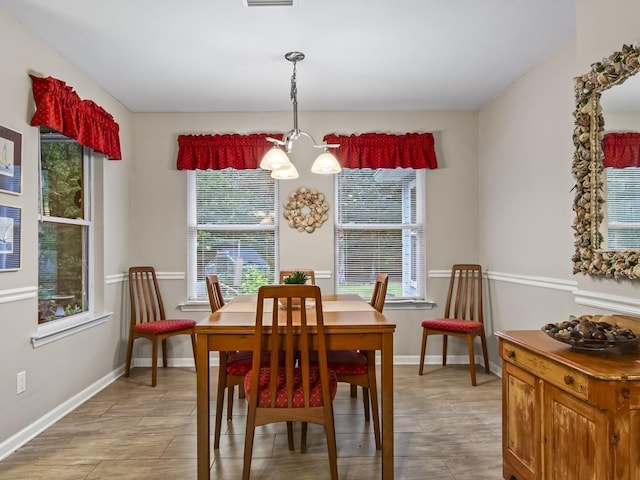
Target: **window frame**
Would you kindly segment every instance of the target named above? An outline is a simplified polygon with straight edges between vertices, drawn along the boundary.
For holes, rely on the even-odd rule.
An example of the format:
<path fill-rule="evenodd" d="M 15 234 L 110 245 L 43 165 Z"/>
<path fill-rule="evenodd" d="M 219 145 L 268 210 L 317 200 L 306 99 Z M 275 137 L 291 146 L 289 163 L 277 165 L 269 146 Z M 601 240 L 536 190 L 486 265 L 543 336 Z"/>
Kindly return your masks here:
<path fill-rule="evenodd" d="M 274 219 L 273 224 L 268 227 L 260 227 L 259 225 L 223 224 L 216 225 L 206 224 L 206 228 L 199 228 L 197 221 L 197 198 L 196 183 L 198 170 L 187 170 L 187 289 L 185 305 L 209 305 L 208 297 L 195 297 L 191 294 L 198 291 L 197 284 L 198 267 L 197 258 L 197 247 L 198 231 L 202 230 L 211 231 L 228 231 L 232 230 L 243 231 L 250 231 L 269 230 L 274 232 L 274 275 L 276 275 L 279 267 L 279 219 L 280 215 L 279 196 L 279 182 L 274 180 Z M 183 308 L 184 311 L 190 308 Z"/>
<path fill-rule="evenodd" d="M 59 141 L 68 141 L 78 143 L 73 139 L 40 126 L 38 137 L 38 223 L 72 224 L 84 226 L 87 230 L 82 245 L 85 258 L 83 262 L 83 274 L 85 278 L 83 285 L 83 300 L 87 302 L 85 311 L 56 319 L 40 324 L 36 314 L 37 328 L 36 334 L 31 338 L 32 347 L 36 348 L 100 324 L 106 322 L 112 312 L 96 313 L 96 294 L 94 286 L 96 282 L 95 253 L 95 205 L 96 201 L 95 194 L 95 162 L 100 160 L 101 155 L 82 145 L 83 171 L 83 200 L 84 219 L 71 219 L 49 216 L 44 214 L 44 206 L 42 174 L 42 164 L 41 160 L 43 135 L 48 134 L 50 139 L 54 138 Z M 39 299 L 38 288 L 34 296 Z M 40 249 L 40 243 L 38 239 L 38 256 Z M 38 280 L 40 274 L 38 269 Z"/>
<path fill-rule="evenodd" d="M 388 297 L 386 301 L 397 305 L 431 303 L 426 300 L 426 174 L 424 169 L 409 169 L 416 173 L 414 178 L 409 181 L 403 190 L 408 201 L 403 203 L 402 218 L 402 223 L 340 223 L 340 192 L 339 183 L 342 177 L 338 173 L 334 178 L 334 263 L 335 273 L 334 286 L 336 293 L 340 293 L 340 266 L 339 243 L 340 231 L 385 230 L 402 231 L 407 229 L 422 231 L 420 242 L 416 242 L 414 251 L 412 239 L 405 239 L 403 234 L 403 245 L 408 242 L 403 248 L 402 284 L 415 289 L 417 295 L 402 297 Z M 411 189 L 416 190 L 415 223 L 411 217 Z M 411 251 L 409 257 L 404 255 L 405 247 Z M 412 268 L 412 255 L 415 255 L 415 269 Z M 370 169 L 374 170 L 395 170 L 393 169 Z M 411 277 L 415 270 L 415 279 Z M 404 223 L 408 216 L 410 221 Z"/>

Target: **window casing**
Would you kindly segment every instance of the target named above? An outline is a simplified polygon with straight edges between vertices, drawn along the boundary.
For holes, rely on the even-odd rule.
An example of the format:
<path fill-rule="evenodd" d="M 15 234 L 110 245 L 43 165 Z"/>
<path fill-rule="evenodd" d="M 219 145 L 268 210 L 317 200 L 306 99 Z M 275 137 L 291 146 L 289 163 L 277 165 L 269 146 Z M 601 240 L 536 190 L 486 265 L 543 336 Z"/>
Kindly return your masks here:
<path fill-rule="evenodd" d="M 92 235 L 91 203 L 92 193 L 91 151 L 69 138 L 42 128 L 40 136 L 40 161 L 41 213 L 39 219 L 38 295 L 38 324 L 44 324 L 87 312 L 91 309 L 90 282 L 90 266 Z"/>
<path fill-rule="evenodd" d="M 364 298 L 370 298 L 377 273 L 382 272 L 389 274 L 387 300 L 425 300 L 425 256 L 424 209 L 425 189 L 424 170 L 404 169 L 344 169 L 336 178 L 335 239 L 335 287 L 337 293 L 358 293 Z"/>
<path fill-rule="evenodd" d="M 606 225 L 607 231 L 605 236 L 607 244 L 606 250 L 615 250 L 636 249 L 640 248 L 640 167 L 628 167 L 626 168 L 606 168 Z"/>
<path fill-rule="evenodd" d="M 224 297 L 228 299 L 240 294 L 256 293 L 260 285 L 275 282 L 278 245 L 278 221 L 277 184 L 270 176 L 270 172 L 262 169 L 237 170 L 229 168 L 222 170 L 197 170 L 188 172 L 188 254 L 189 258 L 188 277 L 188 301 L 199 301 L 208 300 L 204 276 L 212 274 L 218 275 Z"/>

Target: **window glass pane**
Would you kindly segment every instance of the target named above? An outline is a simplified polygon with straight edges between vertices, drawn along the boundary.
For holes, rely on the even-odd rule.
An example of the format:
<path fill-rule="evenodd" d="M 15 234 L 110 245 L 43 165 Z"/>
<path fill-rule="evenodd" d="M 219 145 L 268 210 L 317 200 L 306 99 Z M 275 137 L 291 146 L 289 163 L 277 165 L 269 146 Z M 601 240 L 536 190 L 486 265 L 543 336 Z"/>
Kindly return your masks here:
<path fill-rule="evenodd" d="M 423 172 L 410 169 L 344 169 L 336 178 L 337 197 L 335 234 L 336 252 L 336 292 L 341 293 L 358 293 L 364 298 L 370 298 L 377 273 L 382 272 L 389 274 L 388 298 L 424 298 L 424 232 L 423 219 L 424 187 Z"/>
<path fill-rule="evenodd" d="M 275 282 L 277 242 L 276 185 L 269 172 L 261 169 L 251 170 L 224 169 L 195 172 L 195 211 L 196 224 L 189 227 L 189 250 L 190 262 L 189 299 L 206 300 L 205 275 L 218 274 L 224 297 L 228 299 L 240 294 L 255 294 L 260 286 Z"/>
<path fill-rule="evenodd" d="M 621 169 L 606 168 L 606 176 L 607 240 L 607 250 L 620 250 L 640 247 L 640 168 L 634 167 Z"/>
<path fill-rule="evenodd" d="M 40 247 L 39 256 L 39 322 L 42 323 L 86 310 L 86 304 L 84 282 L 86 272 L 83 260 L 85 253 L 86 226 L 44 222 L 39 225 L 39 243 Z"/>
<path fill-rule="evenodd" d="M 59 141 L 51 139 L 41 141 L 41 167 L 43 211 L 43 215 L 65 218 L 84 218 L 82 204 L 83 182 L 83 147 L 74 141 Z"/>

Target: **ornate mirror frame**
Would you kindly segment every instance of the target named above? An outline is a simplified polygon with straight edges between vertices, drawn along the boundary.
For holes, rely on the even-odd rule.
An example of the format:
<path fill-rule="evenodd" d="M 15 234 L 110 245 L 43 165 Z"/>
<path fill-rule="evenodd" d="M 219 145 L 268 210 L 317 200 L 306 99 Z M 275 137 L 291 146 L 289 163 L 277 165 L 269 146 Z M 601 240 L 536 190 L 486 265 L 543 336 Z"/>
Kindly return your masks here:
<path fill-rule="evenodd" d="M 640 250 L 630 250 L 610 251 L 601 249 L 603 238 L 599 228 L 603 218 L 602 212 L 604 202 L 602 172 L 603 174 L 603 158 L 601 146 L 605 125 L 599 98 L 603 92 L 615 85 L 623 83 L 626 79 L 640 71 L 640 46 L 623 45 L 622 51 L 614 53 L 600 62 L 594 63 L 589 72 L 575 79 L 575 88 L 576 108 L 574 112 L 575 122 L 573 141 L 576 148 L 573 160 L 572 172 L 576 181 L 573 209 L 576 214 L 573 224 L 575 232 L 575 253 L 572 258 L 574 274 L 580 272 L 593 275 L 603 275 L 616 278 L 627 277 L 631 279 L 640 278 Z"/>

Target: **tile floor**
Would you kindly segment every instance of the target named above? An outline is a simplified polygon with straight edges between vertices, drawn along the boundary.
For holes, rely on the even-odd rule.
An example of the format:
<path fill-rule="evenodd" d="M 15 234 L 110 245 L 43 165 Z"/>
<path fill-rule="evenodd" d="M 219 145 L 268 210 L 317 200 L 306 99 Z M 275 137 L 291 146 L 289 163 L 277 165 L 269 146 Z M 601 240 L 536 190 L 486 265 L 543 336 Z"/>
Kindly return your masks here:
<path fill-rule="evenodd" d="M 113 480 L 191 480 L 196 478 L 196 437 L 195 374 L 193 369 L 169 368 L 158 371 L 158 387 L 150 388 L 150 369 L 136 368 L 129 379 L 121 378 L 0 463 L 0 479 Z M 502 478 L 501 435 L 501 379 L 478 371 L 478 387 L 471 387 L 467 366 L 452 365 L 447 367 L 427 366 L 423 377 L 417 375 L 417 366 L 395 366 L 395 479 L 400 480 L 498 480 Z M 272 425 L 261 428 L 255 438 L 251 480 L 279 480 L 289 478 L 299 480 L 328 479 L 326 447 L 322 427 L 309 426 L 308 453 L 288 451 L 285 426 Z M 344 480 L 367 480 L 380 478 L 380 453 L 375 450 L 372 427 L 364 421 L 360 390 L 357 399 L 350 398 L 348 385 L 340 384 L 334 406 L 337 437 L 339 479 Z M 224 422 L 220 449 L 212 455 L 211 479 L 236 480 L 241 477 L 246 401 L 236 398 L 232 422 Z M 217 370 L 212 368 L 211 379 L 217 378 Z"/>

